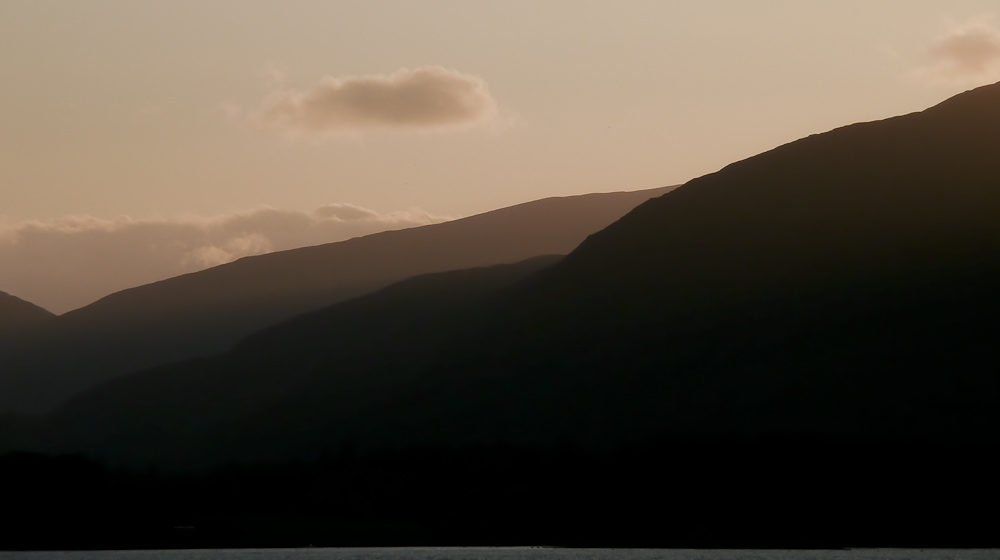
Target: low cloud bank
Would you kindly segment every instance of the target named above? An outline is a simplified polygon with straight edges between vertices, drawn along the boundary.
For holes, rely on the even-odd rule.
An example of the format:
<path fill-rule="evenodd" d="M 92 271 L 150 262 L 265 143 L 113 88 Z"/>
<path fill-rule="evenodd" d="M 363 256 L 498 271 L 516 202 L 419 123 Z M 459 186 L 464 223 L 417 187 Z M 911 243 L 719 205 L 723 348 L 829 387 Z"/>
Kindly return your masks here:
<path fill-rule="evenodd" d="M 306 133 L 317 134 L 387 129 L 428 130 L 485 124 L 497 116 L 497 104 L 489 92 L 486 82 L 482 78 L 435 66 L 414 69 L 402 69 L 391 74 L 337 77 L 326 76 L 316 85 L 307 90 L 282 89 L 268 97 L 261 108 L 251 116 L 251 121 L 263 128 L 274 129 L 296 134 Z"/>
<path fill-rule="evenodd" d="M 7 226 L 0 224 L 0 289 L 32 302 L 58 314 L 85 305 L 113 292 L 226 263 L 247 256 L 337 241 L 390 229 L 398 229 L 446 221 L 448 217 L 434 216 L 420 210 L 381 214 L 352 204 L 331 204 L 307 213 L 267 208 L 213 217 L 191 217 L 168 220 L 135 220 L 127 217 L 105 220 L 87 216 L 65 218 L 49 222 L 28 222 Z"/>
<path fill-rule="evenodd" d="M 1000 30 L 994 26 L 991 19 L 983 18 L 975 18 L 960 24 L 951 24 L 949 31 L 932 44 L 928 51 L 929 63 L 918 71 L 921 78 L 931 82 L 956 83 L 960 84 L 990 82 L 1000 79 Z"/>

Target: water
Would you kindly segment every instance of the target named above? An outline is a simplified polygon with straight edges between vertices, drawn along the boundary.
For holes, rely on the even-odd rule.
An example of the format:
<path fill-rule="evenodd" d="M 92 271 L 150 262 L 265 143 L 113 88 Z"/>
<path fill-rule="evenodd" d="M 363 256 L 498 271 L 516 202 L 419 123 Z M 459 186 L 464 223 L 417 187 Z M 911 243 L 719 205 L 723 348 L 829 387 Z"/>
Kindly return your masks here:
<path fill-rule="evenodd" d="M 262 560 L 568 560 L 572 559 L 591 560 L 995 560 L 1000 559 L 1000 550 L 965 550 L 869 549 L 801 551 L 773 550 L 667 550 L 645 549 L 560 549 L 538 548 L 345 548 L 331 549 L 314 548 L 308 549 L 192 550 L 144 551 L 23 552 L 0 552 L 0 559 L 5 560 Z"/>

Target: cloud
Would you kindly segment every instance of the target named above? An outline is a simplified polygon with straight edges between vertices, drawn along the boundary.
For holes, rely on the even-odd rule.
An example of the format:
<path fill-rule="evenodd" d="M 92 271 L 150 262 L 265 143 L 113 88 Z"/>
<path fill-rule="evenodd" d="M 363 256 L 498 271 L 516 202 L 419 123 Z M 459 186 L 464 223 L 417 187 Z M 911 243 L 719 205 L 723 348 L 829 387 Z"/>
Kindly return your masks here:
<path fill-rule="evenodd" d="M 299 90 L 287 88 L 276 91 L 265 100 L 261 108 L 249 116 L 251 122 L 260 127 L 296 134 L 354 133 L 373 130 L 434 130 L 488 124 L 497 119 L 498 107 L 483 78 L 436 66 L 428 66 L 415 69 L 401 69 L 391 74 L 337 77 L 327 76 L 309 90 Z"/>
<path fill-rule="evenodd" d="M 352 204 L 330 204 L 309 212 L 301 212 L 264 208 L 212 217 L 189 216 L 168 220 L 137 220 L 126 217 L 108 220 L 85 216 L 69 217 L 48 222 L 34 221 L 5 226 L 0 222 L 0 289 L 59 313 L 85 305 L 115 291 L 230 262 L 241 257 L 337 241 L 390 229 L 397 229 L 435 223 L 451 219 L 416 210 L 382 214 Z"/>
<path fill-rule="evenodd" d="M 927 53 L 929 60 L 928 64 L 918 70 L 918 76 L 931 83 L 974 83 L 991 82 L 1000 79 L 1000 30 L 993 26 L 991 18 L 978 17 L 959 24 L 951 24 L 948 31 L 934 42 L 929 48 Z"/>

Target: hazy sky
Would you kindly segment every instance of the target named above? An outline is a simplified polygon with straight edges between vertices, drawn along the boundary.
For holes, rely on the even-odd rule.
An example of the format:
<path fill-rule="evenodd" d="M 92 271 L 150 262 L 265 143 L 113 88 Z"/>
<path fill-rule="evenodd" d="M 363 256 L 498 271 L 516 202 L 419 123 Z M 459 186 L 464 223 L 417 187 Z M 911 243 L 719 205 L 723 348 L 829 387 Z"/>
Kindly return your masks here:
<path fill-rule="evenodd" d="M 648 188 L 679 183 L 794 139 L 842 125 L 917 111 L 973 86 L 1000 80 L 1000 18 L 997 0 L 731 1 L 363 1 L 0 1 L 0 288 L 63 311 L 114 285 L 58 302 L 52 292 L 31 291 L 36 275 L 69 274 L 26 249 L 29 237 L 52 256 L 71 250 L 83 263 L 92 247 L 134 243 L 119 256 L 148 250 L 150 244 L 132 232 L 182 229 L 186 239 L 224 230 L 219 224 L 243 220 L 238 233 L 174 248 L 171 264 L 214 261 L 288 245 L 255 230 L 255 216 L 296 215 L 304 244 L 342 238 L 364 230 L 331 227 L 330 223 L 408 224 L 470 214 L 547 196 Z M 355 208 L 362 213 L 342 220 L 323 208 Z M 11 270 L 32 262 L 37 274 Z"/>

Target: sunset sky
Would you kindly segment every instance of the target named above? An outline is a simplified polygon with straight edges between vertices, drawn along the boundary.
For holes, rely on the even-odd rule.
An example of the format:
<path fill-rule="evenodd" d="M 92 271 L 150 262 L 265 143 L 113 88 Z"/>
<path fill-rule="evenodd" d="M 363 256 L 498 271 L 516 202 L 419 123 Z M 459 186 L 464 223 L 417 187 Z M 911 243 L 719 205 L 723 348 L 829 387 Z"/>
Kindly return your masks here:
<path fill-rule="evenodd" d="M 122 288 L 258 253 L 472 214 L 548 196 L 650 188 L 682 182 L 797 138 L 847 124 L 920 110 L 971 87 L 1000 80 L 1000 14 L 996 0 L 771 1 L 373 1 L 76 1 L 1 0 L 0 13 L 0 288 L 60 313 Z"/>

